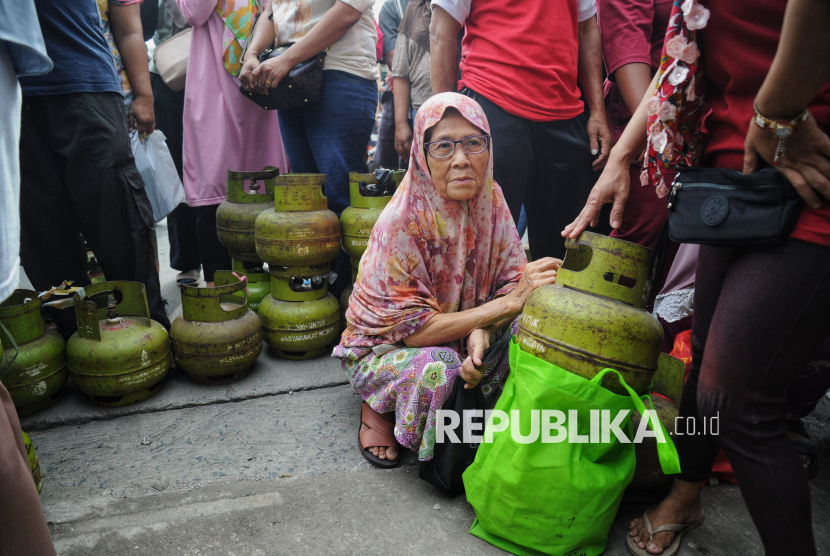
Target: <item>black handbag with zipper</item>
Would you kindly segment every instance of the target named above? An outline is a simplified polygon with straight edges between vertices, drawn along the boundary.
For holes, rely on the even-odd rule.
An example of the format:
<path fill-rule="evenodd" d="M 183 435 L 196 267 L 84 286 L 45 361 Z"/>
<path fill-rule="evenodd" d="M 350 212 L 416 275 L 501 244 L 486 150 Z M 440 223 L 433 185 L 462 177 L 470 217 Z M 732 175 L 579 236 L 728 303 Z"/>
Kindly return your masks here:
<path fill-rule="evenodd" d="M 795 226 L 804 203 L 794 188 L 780 171 L 770 168 L 746 175 L 735 170 L 721 169 L 691 168 L 679 173 L 671 187 L 669 199 L 668 237 L 675 242 L 724 247 L 767 247 L 779 244 L 787 238 Z"/>
<path fill-rule="evenodd" d="M 260 93 L 249 90 L 240 84 L 240 91 L 251 100 L 261 107 L 267 110 L 276 110 L 298 108 L 312 104 L 320 101 L 322 96 L 324 61 L 328 51 L 324 51 L 294 66 L 276 87 L 269 88 L 267 94 Z M 264 50 L 257 58 L 261 63 L 283 54 L 292 44 L 286 44 Z"/>

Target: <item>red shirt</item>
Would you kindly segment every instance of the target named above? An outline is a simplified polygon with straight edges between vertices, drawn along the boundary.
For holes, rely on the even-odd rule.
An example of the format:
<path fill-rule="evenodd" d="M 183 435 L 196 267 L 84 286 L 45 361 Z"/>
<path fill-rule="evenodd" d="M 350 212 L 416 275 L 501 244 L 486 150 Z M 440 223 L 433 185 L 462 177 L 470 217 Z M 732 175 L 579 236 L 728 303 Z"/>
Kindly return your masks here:
<path fill-rule="evenodd" d="M 597 16 L 602 39 L 604 61 L 609 78 L 605 84 L 605 96 L 608 121 L 614 143 L 618 140 L 630 118 L 631 114 L 614 79 L 614 72 L 624 65 L 632 63 L 642 63 L 650 65 L 653 75 L 659 67 L 664 39 L 674 0 L 597 0 Z"/>
<path fill-rule="evenodd" d="M 571 119 L 581 114 L 584 108 L 577 85 L 578 50 L 578 9 L 576 0 L 474 0 L 465 21 L 466 31 L 462 43 L 461 84 L 479 93 L 509 113 L 532 121 L 550 121 Z"/>
<path fill-rule="evenodd" d="M 770 68 L 779 42 L 787 0 L 710 0 L 704 3 L 711 13 L 707 27 L 699 33 L 706 80 L 706 101 L 712 108 L 712 113 L 706 120 L 708 138 L 705 148 L 703 166 L 743 169 L 744 143 L 753 114 L 753 101 Z M 822 209 L 816 210 L 804 207 L 796 227 L 790 237 L 830 247 L 830 201 L 825 200 Z M 830 123 L 830 86 L 825 86 L 808 106 L 822 130 Z"/>

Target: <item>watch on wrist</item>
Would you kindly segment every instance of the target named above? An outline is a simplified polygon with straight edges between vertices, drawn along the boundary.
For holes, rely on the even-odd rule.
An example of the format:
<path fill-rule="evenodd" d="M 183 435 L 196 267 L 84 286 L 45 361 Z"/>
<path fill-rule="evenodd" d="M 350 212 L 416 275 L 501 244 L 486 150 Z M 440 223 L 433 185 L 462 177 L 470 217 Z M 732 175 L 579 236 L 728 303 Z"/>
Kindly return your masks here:
<path fill-rule="evenodd" d="M 794 118 L 790 119 L 774 120 L 763 115 L 759 110 L 756 103 L 753 105 L 754 115 L 753 121 L 759 128 L 765 131 L 771 136 L 778 140 L 778 145 L 776 149 L 773 166 L 778 166 L 779 159 L 783 156 L 789 137 L 810 117 L 810 112 L 805 108 Z"/>

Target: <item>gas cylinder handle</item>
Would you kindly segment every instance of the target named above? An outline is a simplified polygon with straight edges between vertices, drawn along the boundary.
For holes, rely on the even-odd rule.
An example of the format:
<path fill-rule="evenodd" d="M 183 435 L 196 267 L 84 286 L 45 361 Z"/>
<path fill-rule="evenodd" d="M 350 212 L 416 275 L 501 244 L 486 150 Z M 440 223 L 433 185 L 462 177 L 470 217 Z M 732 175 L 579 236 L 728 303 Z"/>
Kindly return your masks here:
<path fill-rule="evenodd" d="M 94 341 L 101 341 L 99 321 L 107 318 L 107 306 L 99 307 L 92 299 L 103 295 L 109 295 L 119 291 L 122 296 L 121 302 L 116 304 L 119 316 L 136 316 L 146 319 L 146 326 L 151 328 L 152 322 L 146 296 L 146 290 L 143 283 L 132 281 L 109 281 L 84 287 L 84 297 L 81 297 L 80 292 L 74 293 L 75 310 L 79 336 Z M 144 321 L 138 324 L 144 326 Z"/>
<path fill-rule="evenodd" d="M 246 203 L 253 202 L 257 197 L 262 195 L 269 196 L 273 194 L 274 183 L 279 174 L 279 168 L 271 166 L 266 166 L 263 171 L 255 172 L 236 171 L 228 170 L 226 176 L 228 201 L 236 203 Z M 244 184 L 245 181 L 251 181 L 251 193 L 245 191 Z M 259 186 L 256 182 L 260 180 L 264 182 L 264 189 L 259 192 Z M 252 187 L 256 184 L 256 188 Z"/>
<path fill-rule="evenodd" d="M 212 288 L 206 288 L 181 285 L 182 299 L 182 313 L 185 320 L 192 322 L 222 322 L 241 318 L 249 310 L 247 304 L 247 276 L 241 273 L 225 270 L 214 272 L 214 281 L 216 286 Z M 243 292 L 244 302 L 237 307 L 229 310 L 222 307 L 222 298 L 238 292 Z M 240 273 L 244 279 L 239 278 Z"/>

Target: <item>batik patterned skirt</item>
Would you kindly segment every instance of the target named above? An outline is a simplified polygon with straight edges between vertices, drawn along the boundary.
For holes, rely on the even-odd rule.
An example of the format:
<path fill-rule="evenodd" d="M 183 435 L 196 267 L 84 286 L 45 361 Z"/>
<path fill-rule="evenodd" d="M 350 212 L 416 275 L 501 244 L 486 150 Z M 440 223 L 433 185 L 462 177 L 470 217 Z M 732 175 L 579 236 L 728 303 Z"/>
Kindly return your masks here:
<path fill-rule="evenodd" d="M 435 438 L 436 413 L 448 398 L 459 375 L 463 359 L 455 350 L 449 347 L 400 348 L 378 356 L 370 349 L 338 346 L 334 349 L 333 357 L 340 359 L 347 376 L 354 389 L 369 406 L 380 414 L 395 412 L 394 435 L 401 445 L 414 451 L 423 462 L 433 457 Z M 488 365 L 480 384 L 488 408 L 493 408 L 502 391 L 509 372 L 508 356 L 506 352 L 495 356 Z M 518 319 L 509 328 L 511 335 L 516 334 Z"/>

